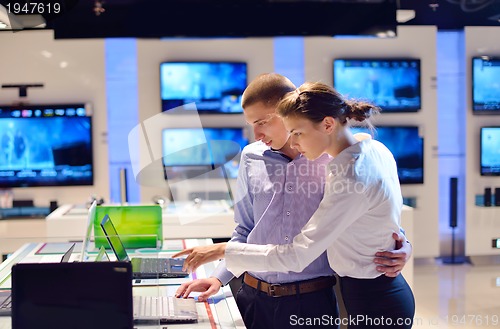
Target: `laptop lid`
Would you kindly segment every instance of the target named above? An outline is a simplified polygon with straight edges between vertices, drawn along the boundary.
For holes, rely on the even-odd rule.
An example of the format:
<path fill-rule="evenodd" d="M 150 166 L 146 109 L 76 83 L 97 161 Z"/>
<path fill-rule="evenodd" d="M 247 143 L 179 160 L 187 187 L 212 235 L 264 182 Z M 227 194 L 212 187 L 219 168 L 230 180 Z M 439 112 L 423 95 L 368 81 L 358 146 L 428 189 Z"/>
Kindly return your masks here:
<path fill-rule="evenodd" d="M 125 248 L 115 228 L 111 219 L 108 215 L 105 215 L 100 224 L 103 231 L 108 241 L 110 246 L 114 253 L 118 261 L 124 261 L 129 262 L 130 260 L 127 253 Z"/>
<path fill-rule="evenodd" d="M 10 290 L 2 290 L 4 291 L 0 291 L 0 316 L 10 316 L 11 314 L 11 306 L 13 305 L 9 304 L 5 305 L 6 301 L 10 298 L 12 294 Z M 65 252 L 61 259 L 60 263 L 68 263 L 71 256 L 76 243 L 73 243 L 69 249 Z"/>
<path fill-rule="evenodd" d="M 91 205 L 88 211 L 88 215 L 85 236 L 82 244 L 82 248 L 80 254 L 80 261 L 86 261 L 88 258 L 88 247 L 89 247 L 92 230 L 93 224 L 96 214 L 97 201 L 95 200 L 94 200 Z"/>
<path fill-rule="evenodd" d="M 70 327 L 74 329 L 133 329 L 132 280 L 132 271 L 130 263 L 118 262 L 73 262 L 69 263 L 20 263 L 12 266 L 12 329 L 28 329 L 39 328 L 66 329 Z"/>

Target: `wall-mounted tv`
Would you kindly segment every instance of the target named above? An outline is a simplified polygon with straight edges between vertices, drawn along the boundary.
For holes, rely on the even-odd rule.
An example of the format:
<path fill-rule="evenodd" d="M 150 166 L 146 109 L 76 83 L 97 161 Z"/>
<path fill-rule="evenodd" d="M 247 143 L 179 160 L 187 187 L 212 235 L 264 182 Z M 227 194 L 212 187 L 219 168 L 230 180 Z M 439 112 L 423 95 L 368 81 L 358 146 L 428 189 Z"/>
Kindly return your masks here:
<path fill-rule="evenodd" d="M 239 154 L 242 148 L 250 142 L 246 136 L 243 128 L 236 128 L 167 128 L 162 131 L 162 147 L 163 163 L 165 170 L 165 177 L 169 179 L 182 178 L 191 178 L 207 172 L 219 167 L 223 166 L 226 174 L 228 178 L 236 178 L 238 173 L 239 163 L 240 159 Z"/>
<path fill-rule="evenodd" d="M 164 62 L 160 64 L 160 88 L 162 104 L 162 111 L 166 111 L 186 104 L 194 102 L 199 113 L 209 114 L 225 113 L 223 114 L 242 113 L 241 100 L 241 96 L 247 84 L 247 64 L 243 62 Z"/>
<path fill-rule="evenodd" d="M 90 111 L 85 104 L 49 104 L 47 105 L 12 106 L 0 106 L 0 188 L 47 186 L 93 185 L 92 125 Z"/>
<path fill-rule="evenodd" d="M 424 180 L 424 152 L 423 139 L 419 134 L 419 128 L 416 126 L 377 126 L 372 137 L 385 145 L 393 154 L 397 164 L 399 180 L 401 184 L 423 184 Z M 353 133 L 362 132 L 371 134 L 370 130 L 366 128 L 356 127 L 351 127 Z"/>
<path fill-rule="evenodd" d="M 480 131 L 480 174 L 484 176 L 500 176 L 500 127 L 482 127 Z"/>
<path fill-rule="evenodd" d="M 500 114 L 500 57 L 481 56 L 481 57 L 472 57 L 472 106 L 474 114 Z"/>
<path fill-rule="evenodd" d="M 339 92 L 348 98 L 351 98 L 368 101 L 378 106 L 382 109 L 382 113 L 393 112 L 415 112 L 421 109 L 421 84 L 420 59 L 335 59 L 333 63 L 333 85 Z"/>

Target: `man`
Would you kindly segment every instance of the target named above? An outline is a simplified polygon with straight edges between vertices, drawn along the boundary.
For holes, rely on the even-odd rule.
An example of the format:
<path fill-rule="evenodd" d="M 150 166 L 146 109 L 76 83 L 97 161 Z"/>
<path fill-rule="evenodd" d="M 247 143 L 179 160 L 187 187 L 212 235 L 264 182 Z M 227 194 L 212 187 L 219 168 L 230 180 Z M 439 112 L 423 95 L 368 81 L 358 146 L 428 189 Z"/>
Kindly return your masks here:
<path fill-rule="evenodd" d="M 245 119 L 253 128 L 256 142 L 245 147 L 242 153 L 236 191 L 235 220 L 237 225 L 230 241 L 245 242 L 259 244 L 283 244 L 290 243 L 308 221 L 317 208 L 322 198 L 327 165 L 331 160 L 326 154 L 313 161 L 308 160 L 290 147 L 289 135 L 282 122 L 275 112 L 277 104 L 286 93 L 296 89 L 292 82 L 282 75 L 272 73 L 260 75 L 250 83 L 243 94 L 242 103 Z M 295 272 L 281 273 L 277 272 L 255 273 L 245 273 L 242 286 L 235 298 L 246 326 L 250 328 L 289 328 L 308 319 L 337 318 L 338 314 L 335 295 L 332 288 L 335 283 L 334 273 L 330 267 L 325 252 L 300 273 Z M 197 280 L 181 285 L 176 295 L 186 297 L 193 291 L 200 291 L 199 300 L 205 300 L 233 278 L 222 261 L 210 278 Z M 393 265 L 388 267 L 381 266 L 379 270 L 389 276 L 394 276 L 401 270 L 412 248 L 407 244 L 404 249 L 380 254 L 385 257 L 376 260 L 382 265 Z"/>

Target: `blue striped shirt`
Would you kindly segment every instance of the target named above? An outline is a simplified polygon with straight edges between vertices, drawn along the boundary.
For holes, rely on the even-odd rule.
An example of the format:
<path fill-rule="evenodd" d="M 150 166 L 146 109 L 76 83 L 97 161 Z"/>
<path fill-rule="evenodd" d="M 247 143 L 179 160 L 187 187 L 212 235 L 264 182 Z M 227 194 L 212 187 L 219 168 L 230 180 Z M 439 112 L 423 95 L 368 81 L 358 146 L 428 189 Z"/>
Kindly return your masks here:
<path fill-rule="evenodd" d="M 231 238 L 232 242 L 259 244 L 287 244 L 292 242 L 294 237 L 301 232 L 302 227 L 307 223 L 318 207 L 323 197 L 327 168 L 331 158 L 325 154 L 313 162 L 300 155 L 296 159 L 291 159 L 282 153 L 271 149 L 261 142 L 255 142 L 245 147 L 242 152 L 235 196 L 235 205 L 234 209 L 236 226 Z M 270 283 L 282 283 L 299 281 L 324 276 L 333 275 L 325 252 L 301 272 L 269 272 L 249 273 L 255 277 Z M 220 280 L 223 284 L 227 284 L 233 277 L 232 273 L 228 271 L 225 265 L 225 261 L 222 261 L 212 275 Z"/>

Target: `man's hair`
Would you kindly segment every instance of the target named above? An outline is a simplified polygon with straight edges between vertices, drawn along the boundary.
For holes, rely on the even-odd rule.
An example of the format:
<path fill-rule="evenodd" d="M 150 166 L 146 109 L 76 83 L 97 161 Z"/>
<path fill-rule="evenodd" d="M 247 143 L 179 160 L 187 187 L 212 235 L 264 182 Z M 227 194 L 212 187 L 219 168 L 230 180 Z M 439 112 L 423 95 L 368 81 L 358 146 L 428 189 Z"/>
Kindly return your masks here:
<path fill-rule="evenodd" d="M 296 89 L 296 87 L 289 79 L 282 75 L 275 73 L 266 73 L 258 76 L 252 81 L 250 83 L 245 90 L 242 96 L 242 107 L 244 108 L 260 102 L 267 106 L 276 106 L 285 94 Z"/>

